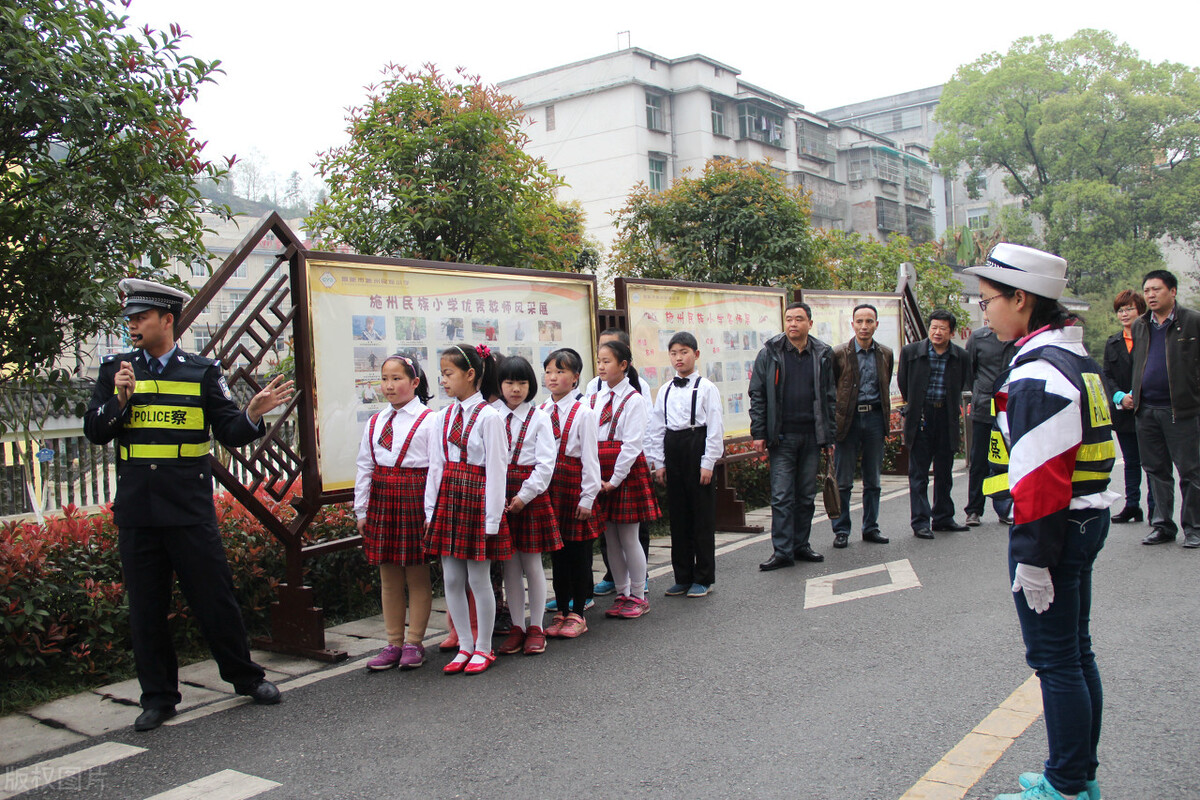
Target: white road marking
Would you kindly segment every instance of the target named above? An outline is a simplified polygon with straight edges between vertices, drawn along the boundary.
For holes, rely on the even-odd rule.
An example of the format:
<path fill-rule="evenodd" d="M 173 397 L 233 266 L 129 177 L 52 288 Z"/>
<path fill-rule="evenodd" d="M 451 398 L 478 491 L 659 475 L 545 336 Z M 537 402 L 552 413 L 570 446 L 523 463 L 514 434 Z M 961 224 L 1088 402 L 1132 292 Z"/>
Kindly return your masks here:
<path fill-rule="evenodd" d="M 806 583 L 804 610 L 898 591 L 922 586 L 910 562 L 906 559 L 809 579 Z M 838 594 L 834 593 L 835 584 L 839 581 L 887 571 L 890 579 L 889 583 Z"/>
<path fill-rule="evenodd" d="M 236 771 L 227 769 L 151 797 L 146 800 L 244 800 L 274 789 L 282 784 Z"/>
<path fill-rule="evenodd" d="M 84 790 L 91 785 L 91 778 L 80 773 L 147 751 L 145 748 L 114 742 L 108 742 L 14 770 L 6 770 L 0 788 L 0 800 L 5 800 L 46 785 L 67 781 L 60 789 Z"/>

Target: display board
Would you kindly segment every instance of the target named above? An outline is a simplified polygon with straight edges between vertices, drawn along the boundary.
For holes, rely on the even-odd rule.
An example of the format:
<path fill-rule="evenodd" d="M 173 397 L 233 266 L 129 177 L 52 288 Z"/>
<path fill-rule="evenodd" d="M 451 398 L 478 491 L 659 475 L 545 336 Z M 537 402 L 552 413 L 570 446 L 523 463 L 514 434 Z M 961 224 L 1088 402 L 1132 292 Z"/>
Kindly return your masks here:
<path fill-rule="evenodd" d="M 363 428 L 373 414 L 387 405 L 380 392 L 380 369 L 386 356 L 397 353 L 419 361 L 431 380 L 431 408 L 439 409 L 450 401 L 438 381 L 440 353 L 453 345 L 468 346 L 484 343 L 505 356 L 520 355 L 530 361 L 541 381 L 543 360 L 554 350 L 567 345 L 579 351 L 585 363 L 581 384 L 592 376 L 595 345 L 596 294 L 594 277 L 541 271 L 482 268 L 355 256 L 311 256 L 307 263 L 306 276 L 314 368 L 314 400 L 322 491 L 327 493 L 354 487 L 355 462 Z M 549 397 L 542 387 L 537 400 Z"/>
<path fill-rule="evenodd" d="M 748 386 L 755 358 L 765 340 L 782 332 L 783 311 L 788 297 L 784 289 L 618 278 L 615 287 L 618 308 L 625 309 L 636 367 L 655 397 L 659 387 L 675 375 L 668 356 L 668 342 L 677 331 L 689 331 L 695 336 L 700 347 L 699 371 L 719 387 L 724 408 L 725 440 L 748 439 L 750 435 L 749 400 Z"/>
<path fill-rule="evenodd" d="M 814 325 L 809 333 L 831 346 L 850 341 L 855 336 L 852 324 L 854 306 L 865 303 L 877 307 L 879 322 L 874 339 L 892 350 L 897 364 L 903 344 L 902 296 L 898 294 L 804 290 L 801 294 L 801 299 L 812 307 Z M 899 391 L 895 367 L 891 383 L 891 402 L 894 410 L 904 403 Z"/>

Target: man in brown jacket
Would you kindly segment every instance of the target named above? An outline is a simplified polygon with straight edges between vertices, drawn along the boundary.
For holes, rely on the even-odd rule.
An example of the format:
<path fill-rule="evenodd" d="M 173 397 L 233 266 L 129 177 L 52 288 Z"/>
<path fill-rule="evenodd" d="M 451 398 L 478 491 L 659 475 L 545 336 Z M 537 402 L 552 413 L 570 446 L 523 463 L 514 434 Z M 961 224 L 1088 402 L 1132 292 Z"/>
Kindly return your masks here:
<path fill-rule="evenodd" d="M 837 345 L 833 351 L 833 371 L 836 390 L 836 471 L 841 503 L 841 515 L 832 522 L 835 548 L 847 548 L 851 524 L 849 510 L 853 480 L 860 455 L 862 460 L 863 490 L 863 511 L 862 534 L 864 541 L 883 544 L 890 541 L 880 533 L 878 522 L 881 489 L 880 484 L 885 442 L 890 416 L 890 385 L 895 357 L 891 349 L 875 341 L 873 337 L 878 325 L 878 311 L 873 305 L 863 303 L 854 308 L 852 322 L 855 335 L 849 342 Z"/>

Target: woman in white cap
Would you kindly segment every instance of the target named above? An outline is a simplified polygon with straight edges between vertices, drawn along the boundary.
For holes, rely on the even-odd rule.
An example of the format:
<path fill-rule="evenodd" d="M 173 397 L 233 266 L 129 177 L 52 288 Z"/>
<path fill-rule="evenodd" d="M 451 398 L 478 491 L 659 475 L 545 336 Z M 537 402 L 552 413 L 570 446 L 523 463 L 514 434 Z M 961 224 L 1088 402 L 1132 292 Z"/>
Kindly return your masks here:
<path fill-rule="evenodd" d="M 1014 522 L 1010 528 L 1009 571 L 1029 666 L 1036 670 L 1041 684 L 1049 750 L 1043 773 L 1025 773 L 1019 777 L 1022 793 L 1000 795 L 997 800 L 1101 799 L 1096 777 L 1103 691 L 1089 632 L 1093 564 L 1105 541 L 1110 525 L 1109 506 L 1118 496 L 1106 489 L 1115 457 L 1109 406 L 1099 366 L 1086 354 L 1077 318 L 1058 302 L 1065 285 L 1065 260 L 1035 249 L 1004 243 L 993 248 L 985 265 L 965 270 L 980 277 L 981 303 L 989 325 L 1002 340 L 1016 340 L 1017 352 L 1008 371 L 999 377 L 989 461 L 992 475 L 984 483 L 985 494 L 1012 497 Z"/>

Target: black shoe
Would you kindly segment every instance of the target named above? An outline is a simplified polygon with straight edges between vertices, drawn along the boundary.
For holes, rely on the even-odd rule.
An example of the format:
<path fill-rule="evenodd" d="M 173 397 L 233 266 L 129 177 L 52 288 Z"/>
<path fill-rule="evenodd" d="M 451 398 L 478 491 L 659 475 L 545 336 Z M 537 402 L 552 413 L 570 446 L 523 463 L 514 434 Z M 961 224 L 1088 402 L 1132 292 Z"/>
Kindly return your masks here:
<path fill-rule="evenodd" d="M 794 566 L 794 561 L 781 558 L 773 554 L 767 561 L 760 564 L 759 567 L 761 571 L 771 571 L 786 567 Z"/>
<path fill-rule="evenodd" d="M 837 533 L 832 546 L 836 549 L 843 549 L 848 547 L 848 534 L 842 533 Z"/>
<path fill-rule="evenodd" d="M 1000 516 L 998 519 L 999 522 L 1004 525 L 1012 525 L 1013 521 L 1012 517 L 1008 516 Z"/>
<path fill-rule="evenodd" d="M 878 544 L 887 544 L 891 541 L 889 538 L 885 537 L 878 531 L 863 532 L 863 541 Z"/>
<path fill-rule="evenodd" d="M 932 530 L 942 532 L 961 532 L 969 530 L 968 526 L 959 524 L 953 521 L 949 523 L 933 525 Z"/>
<path fill-rule="evenodd" d="M 933 531 L 928 528 L 921 528 L 919 529 L 914 529 L 914 536 L 921 539 L 927 539 L 931 540 L 935 538 Z"/>
<path fill-rule="evenodd" d="M 824 561 L 824 556 L 816 552 L 810 546 L 806 546 L 799 549 L 795 553 L 795 559 L 815 563 Z"/>
<path fill-rule="evenodd" d="M 976 527 L 981 525 L 981 521 L 980 514 L 972 512 L 966 515 L 965 524 L 969 527 Z"/>
<path fill-rule="evenodd" d="M 1167 533 L 1163 528 L 1154 528 L 1141 542 L 1145 545 L 1154 545 L 1174 542 L 1176 538 L 1176 534 Z"/>
<path fill-rule="evenodd" d="M 251 697 L 256 704 L 266 705 L 270 705 L 279 703 L 281 699 L 281 694 L 278 688 L 270 681 L 265 679 L 261 679 L 246 689 L 237 690 L 237 694 Z"/>
<path fill-rule="evenodd" d="M 143 711 L 136 719 L 134 723 L 134 727 L 135 731 L 143 732 L 152 730 L 157 728 L 170 719 L 177 715 L 176 709 L 172 706 L 166 707 L 150 708 Z"/>
<path fill-rule="evenodd" d="M 1140 507 L 1126 505 L 1122 511 L 1111 517 L 1111 522 L 1119 524 L 1131 522 L 1142 522 L 1144 518 L 1143 513 Z"/>

